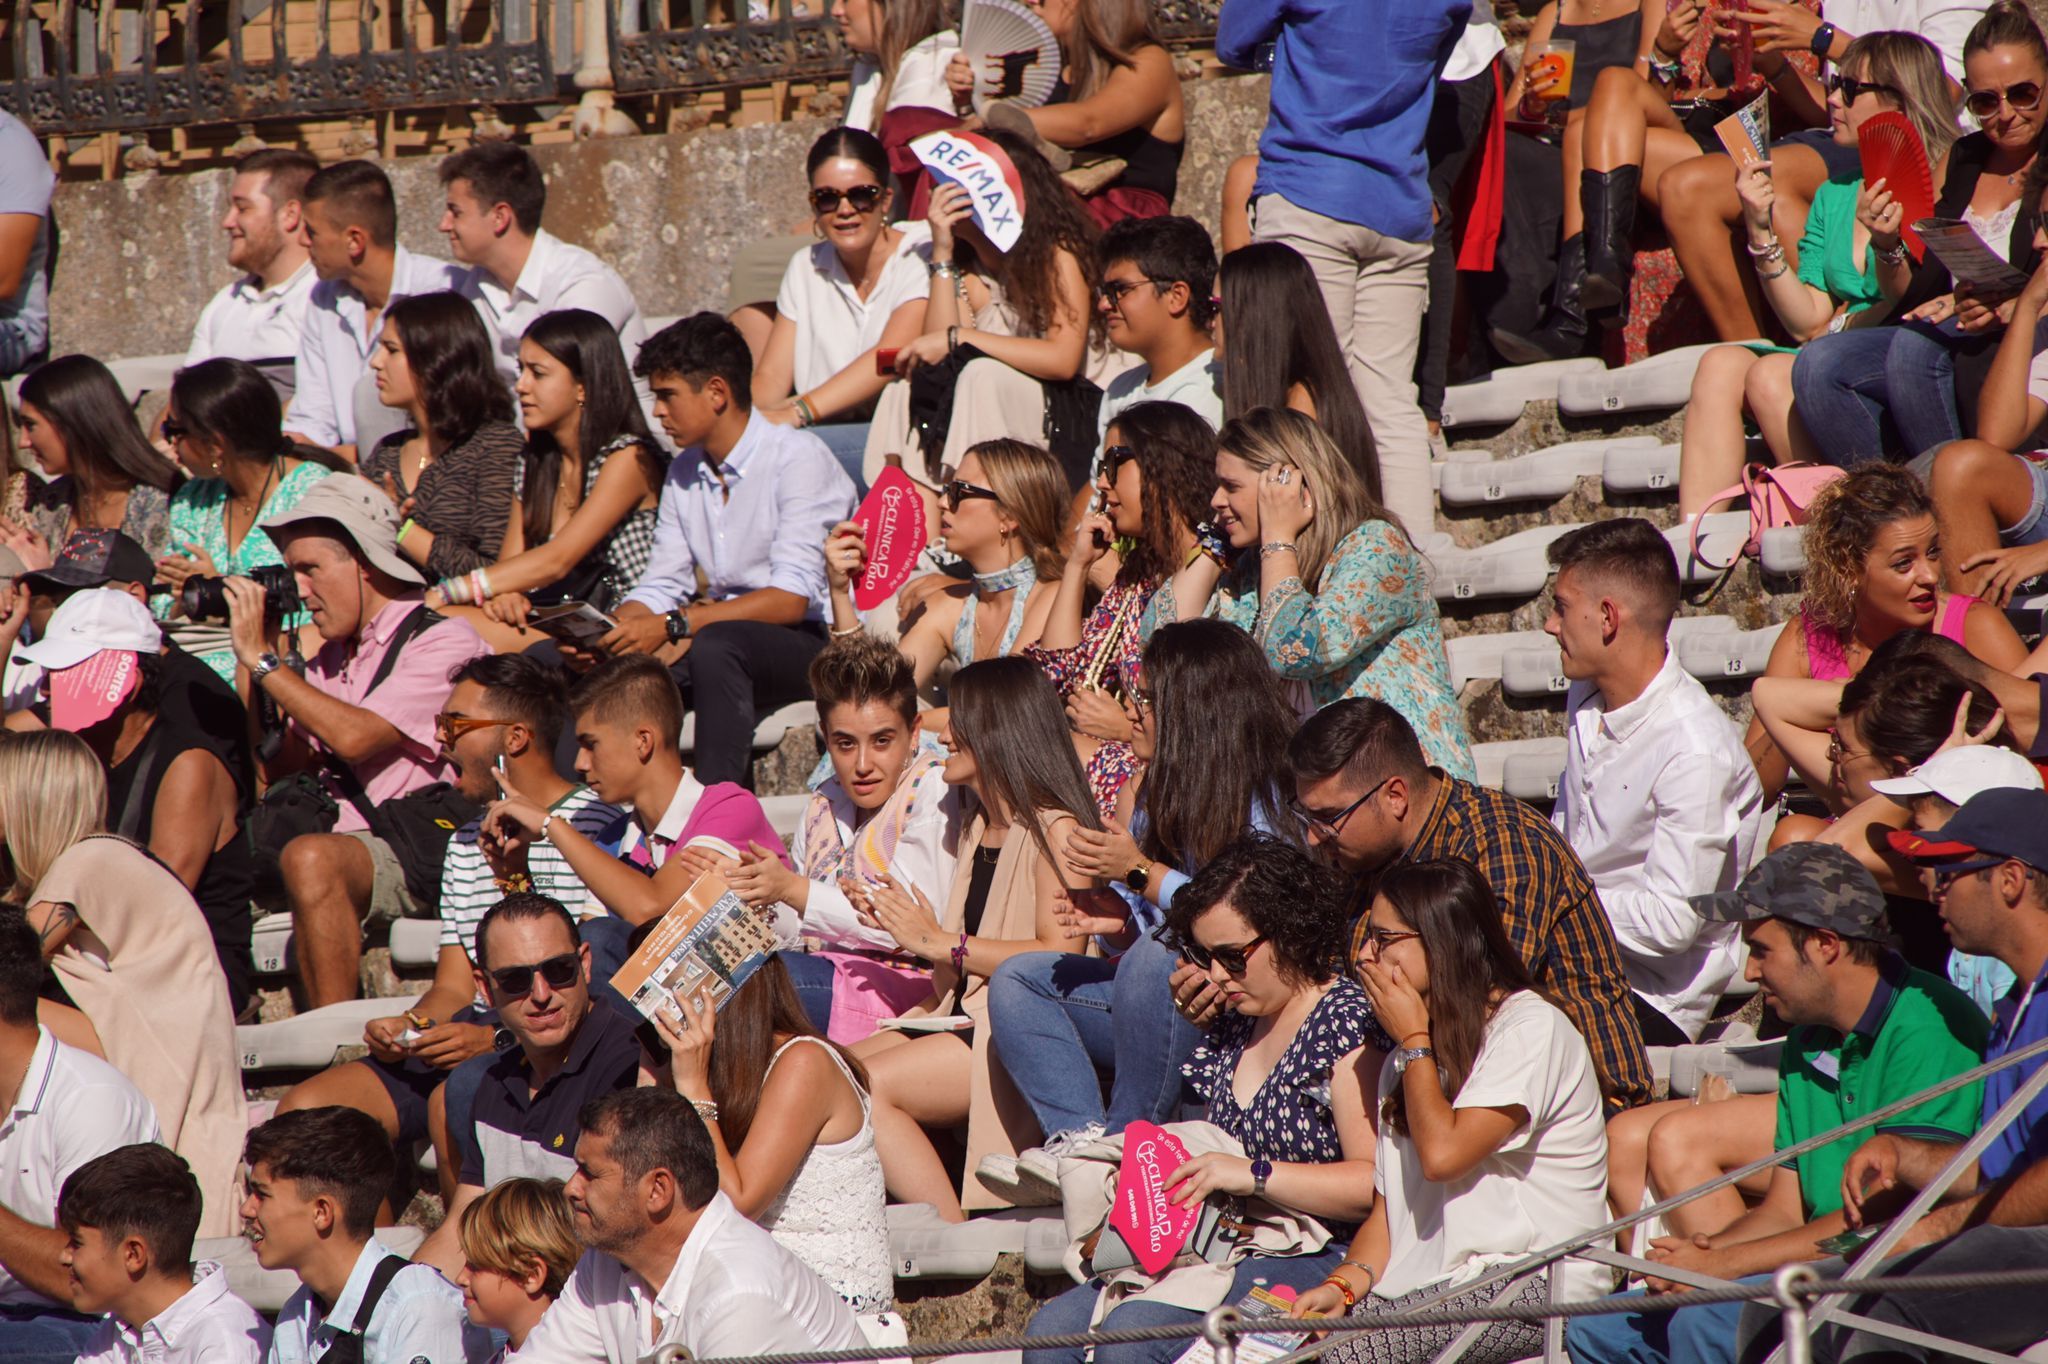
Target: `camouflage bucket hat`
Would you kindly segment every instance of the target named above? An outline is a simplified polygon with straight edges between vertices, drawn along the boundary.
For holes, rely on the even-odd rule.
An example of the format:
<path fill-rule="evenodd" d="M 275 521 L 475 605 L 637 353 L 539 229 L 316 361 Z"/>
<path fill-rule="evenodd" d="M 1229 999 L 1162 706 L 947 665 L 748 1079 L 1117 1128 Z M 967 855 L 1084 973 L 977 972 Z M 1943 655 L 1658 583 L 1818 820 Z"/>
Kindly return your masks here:
<path fill-rule="evenodd" d="M 1830 844 L 1798 842 L 1773 852 L 1747 874 L 1735 889 L 1691 897 L 1689 903 L 1705 920 L 1743 922 L 1773 917 L 1855 938 L 1877 937 L 1884 929 L 1886 908 L 1883 893 L 1874 878 L 1847 850 Z"/>

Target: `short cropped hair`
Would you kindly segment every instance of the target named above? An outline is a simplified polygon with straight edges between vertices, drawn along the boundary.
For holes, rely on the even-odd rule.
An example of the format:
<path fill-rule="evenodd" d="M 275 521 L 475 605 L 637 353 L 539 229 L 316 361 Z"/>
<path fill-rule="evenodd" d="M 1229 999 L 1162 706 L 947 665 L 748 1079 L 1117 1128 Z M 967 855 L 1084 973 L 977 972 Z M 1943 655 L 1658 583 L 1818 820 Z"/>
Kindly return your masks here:
<path fill-rule="evenodd" d="M 558 1297 L 584 1249 L 575 1237 L 571 1210 L 560 1179 L 511 1178 L 493 1186 L 463 1210 L 458 1229 L 461 1254 L 468 1264 L 516 1279 L 525 1278 L 537 1262 L 544 1271 L 543 1295 Z"/>
<path fill-rule="evenodd" d="M 573 944 L 580 944 L 581 940 L 576 921 L 564 905 L 551 897 L 535 892 L 516 892 L 506 896 L 488 909 L 479 921 L 474 936 L 475 961 L 479 970 L 489 971 L 487 940 L 489 931 L 497 923 L 527 921 L 555 918 L 561 922 Z"/>
<path fill-rule="evenodd" d="M 303 204 L 326 203 L 330 214 L 343 226 L 361 226 L 375 246 L 388 249 L 396 246 L 397 216 L 395 198 L 389 178 L 381 168 L 368 161 L 350 160 L 322 168 L 308 179 L 301 196 Z"/>
<path fill-rule="evenodd" d="M 90 1227 L 112 1241 L 135 1236 L 147 1244 L 154 1269 L 175 1278 L 190 1274 L 193 1246 L 203 1209 L 202 1191 L 184 1158 L 157 1142 L 119 1147 L 82 1164 L 64 1180 L 58 1199 L 57 1222 L 67 1233 Z"/>
<path fill-rule="evenodd" d="M 509 206 L 520 231 L 531 237 L 540 230 L 546 197 L 546 183 L 537 163 L 524 148 L 510 143 L 481 141 L 444 159 L 439 168 L 439 178 L 444 187 L 459 179 L 468 182 L 479 204 L 487 209 L 501 202 Z"/>
<path fill-rule="evenodd" d="M 1653 524 L 1642 518 L 1628 517 L 1591 522 L 1553 541 L 1547 549 L 1550 562 L 1560 574 L 1569 569 L 1586 578 L 1624 590 L 1644 616 L 1646 625 L 1661 635 L 1676 612 L 1680 597 L 1680 581 L 1676 559 L 1669 542 Z"/>
<path fill-rule="evenodd" d="M 895 645 L 863 632 L 835 640 L 815 656 L 808 670 L 808 678 L 822 722 L 833 708 L 844 703 L 860 707 L 874 700 L 891 705 L 909 724 L 918 716 L 915 676 L 909 660 Z"/>
<path fill-rule="evenodd" d="M 1120 220 L 1105 231 L 1097 243 L 1097 257 L 1105 270 L 1118 259 L 1130 261 L 1154 284 L 1162 287 L 1185 281 L 1190 291 L 1188 318 L 1195 326 L 1207 328 L 1214 312 L 1212 305 L 1218 261 L 1208 230 L 1191 217 L 1168 215 Z"/>
<path fill-rule="evenodd" d="M 601 724 L 616 726 L 649 725 L 669 748 L 679 750 L 684 711 L 681 693 L 667 668 L 651 655 L 624 655 L 604 662 L 583 677 L 570 693 L 570 709 L 575 718 L 589 713 Z"/>
<path fill-rule="evenodd" d="M 264 1165 L 272 1181 L 291 1181 L 304 1199 L 321 1194 L 335 1198 L 342 1208 L 342 1227 L 351 1238 L 362 1239 L 373 1234 L 377 1209 L 393 1182 L 397 1168 L 393 1147 L 378 1121 L 355 1108 L 327 1106 L 282 1113 L 252 1130 L 246 1138 L 243 1159 L 251 1170 Z"/>
<path fill-rule="evenodd" d="M 265 148 L 245 155 L 235 163 L 234 173 L 264 176 L 265 183 L 264 194 L 275 205 L 304 199 L 307 183 L 320 169 L 317 159 L 309 153 L 293 148 Z"/>
<path fill-rule="evenodd" d="M 559 671 L 521 654 L 484 655 L 457 666 L 450 675 L 451 684 L 472 681 L 483 688 L 491 704 L 500 711 L 498 718 L 515 719 L 532 730 L 541 749 L 552 754 L 569 716 L 568 688 Z"/>
<path fill-rule="evenodd" d="M 668 1169 L 674 1177 L 686 1208 L 702 1209 L 720 1189 L 715 1152 L 704 1124 L 691 1104 L 670 1088 L 644 1087 L 611 1092 L 586 1104 L 579 1114 L 580 1129 L 606 1138 L 628 1181 L 637 1181 L 655 1169 Z"/>
<path fill-rule="evenodd" d="M 0 901 L 0 1023 L 20 1027 L 34 1026 L 38 1019 L 38 1001 L 45 973 L 38 935 L 28 924 L 24 905 Z"/>
<path fill-rule="evenodd" d="M 1396 776 L 1419 782 L 1428 772 L 1428 765 L 1413 727 L 1396 709 L 1375 698 L 1350 698 L 1327 705 L 1304 722 L 1288 745 L 1287 766 L 1296 788 L 1323 781 L 1347 769 L 1354 779 L 1369 785 Z"/>
<path fill-rule="evenodd" d="M 751 403 L 752 354 L 738 328 L 719 313 L 703 311 L 672 323 L 644 341 L 633 366 L 634 375 L 651 380 L 663 375 L 677 376 L 696 389 L 702 389 L 712 376 L 722 378 L 740 410 L 747 410 Z"/>

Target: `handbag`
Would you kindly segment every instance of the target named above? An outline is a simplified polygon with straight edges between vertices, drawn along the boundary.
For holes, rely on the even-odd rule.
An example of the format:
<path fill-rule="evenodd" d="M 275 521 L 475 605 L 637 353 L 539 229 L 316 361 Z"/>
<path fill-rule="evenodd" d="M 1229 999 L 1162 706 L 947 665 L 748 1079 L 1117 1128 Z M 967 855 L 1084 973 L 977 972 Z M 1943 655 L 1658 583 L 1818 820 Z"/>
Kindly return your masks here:
<path fill-rule="evenodd" d="M 1701 553 L 1700 536 L 1705 517 L 1694 519 L 1688 551 L 1694 560 L 1716 570 L 1731 570 L 1740 558 L 1759 556 L 1764 531 L 1805 525 L 1809 506 L 1821 489 L 1845 473 L 1836 466 L 1803 461 L 1776 465 L 1748 464 L 1739 483 L 1711 495 L 1710 503 L 1746 494 L 1750 520 L 1747 540 L 1727 563 L 1716 563 Z"/>
<path fill-rule="evenodd" d="M 330 831 L 340 810 L 315 772 L 297 772 L 273 783 L 253 808 L 244 827 L 252 857 L 253 873 L 252 898 L 271 903 L 285 893 L 278 859 L 285 846 L 299 836 Z"/>
<path fill-rule="evenodd" d="M 1204 1262 L 1221 1265 L 1229 1262 L 1238 1245 L 1252 1236 L 1253 1226 L 1243 1217 L 1240 1200 L 1229 1196 L 1213 1196 L 1205 1201 L 1199 1218 L 1175 1260 L 1175 1266 Z M 1138 1259 L 1121 1232 L 1106 1221 L 1091 1237 L 1083 1241 L 1082 1254 L 1094 1275 L 1103 1276 L 1138 1266 Z"/>

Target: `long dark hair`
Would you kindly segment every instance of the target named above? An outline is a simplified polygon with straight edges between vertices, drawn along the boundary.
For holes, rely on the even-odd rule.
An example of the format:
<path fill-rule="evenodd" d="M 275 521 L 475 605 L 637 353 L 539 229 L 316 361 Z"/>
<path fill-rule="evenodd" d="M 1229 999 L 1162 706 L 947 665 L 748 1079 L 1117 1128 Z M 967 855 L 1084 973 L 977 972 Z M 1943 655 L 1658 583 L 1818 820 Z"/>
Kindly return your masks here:
<path fill-rule="evenodd" d="M 82 487 L 99 488 L 119 479 L 172 492 L 183 478 L 179 468 L 151 445 L 134 419 L 132 405 L 109 369 L 95 357 L 72 353 L 52 359 L 29 373 L 20 384 L 19 402 L 35 407 L 63 440 L 74 480 Z"/>
<path fill-rule="evenodd" d="M 1924 630 L 1900 631 L 1874 650 L 1863 668 L 1843 685 L 1837 716 L 1854 720 L 1862 747 L 1879 757 L 1898 774 L 1925 761 L 1949 739 L 1957 709 L 1966 694 L 1970 700 L 1966 721 L 1973 732 L 1985 726 L 1999 707 L 1994 696 L 1956 673 L 1929 645 L 1937 639 Z M 2009 747 L 2009 738 L 2002 730 L 1992 742 Z"/>
<path fill-rule="evenodd" d="M 1178 402 L 1148 401 L 1122 409 L 1110 422 L 1134 451 L 1141 477 L 1141 529 L 1137 545 L 1119 573 L 1131 582 L 1158 580 L 1178 568 L 1177 532 L 1184 528 L 1192 531 L 1206 521 L 1215 484 L 1216 434 L 1204 418 Z"/>
<path fill-rule="evenodd" d="M 1095 253 L 1096 227 L 1079 199 L 1037 151 L 1023 139 L 1002 129 L 982 128 L 975 134 L 1000 146 L 1016 166 L 1024 194 L 1023 226 L 1015 247 L 983 264 L 1001 276 L 1006 300 L 1017 313 L 1022 334 L 1041 337 L 1054 321 L 1059 304 L 1057 256 L 1062 248 L 1074 257 L 1090 290 L 1082 322 L 1098 339 L 1103 325 L 1099 310 L 1091 306 L 1100 283 L 1100 266 Z M 956 245 L 956 259 L 963 252 L 972 260 L 976 249 L 961 238 Z"/>
<path fill-rule="evenodd" d="M 1197 619 L 1165 626 L 1145 645 L 1142 680 L 1149 695 L 1156 747 L 1140 797 L 1148 818 L 1145 854 L 1170 865 L 1204 865 L 1264 814 L 1263 824 L 1299 844 L 1298 829 L 1280 795 L 1286 749 L 1298 721 L 1261 649 L 1241 628 L 1219 620 Z"/>
<path fill-rule="evenodd" d="M 777 1046 L 777 1036 L 819 1038 L 846 1062 L 860 1088 L 868 1088 L 867 1071 L 849 1052 L 828 1041 L 810 1021 L 783 963 L 772 954 L 731 996 L 717 1014 L 715 1038 L 709 1059 L 708 1078 L 713 1098 L 718 1107 L 720 1124 L 730 1149 L 736 1152 L 746 1141 Z"/>
<path fill-rule="evenodd" d="M 1379 876 L 1375 889 L 1416 933 L 1428 961 L 1430 1042 L 1446 1096 L 1454 1099 L 1470 1074 L 1500 996 L 1538 988 L 1523 959 L 1507 938 L 1494 893 L 1478 869 L 1462 859 L 1448 858 L 1397 863 Z M 1408 1133 L 1403 1088 L 1397 1085 L 1382 1101 L 1382 1118 L 1395 1133 Z"/>
<path fill-rule="evenodd" d="M 433 435 L 450 444 L 461 444 L 487 421 L 511 422 L 513 414 L 511 395 L 496 367 L 491 336 L 471 303 L 451 290 L 409 296 L 391 304 L 384 314 L 396 331 Z"/>
<path fill-rule="evenodd" d="M 283 408 L 274 387 L 258 368 L 241 359 L 218 357 L 178 370 L 170 386 L 170 400 L 187 432 L 217 447 L 224 459 L 237 459 L 262 464 L 281 457 L 295 457 L 341 473 L 353 468 L 330 450 L 285 439 L 283 431 Z"/>
<path fill-rule="evenodd" d="M 1375 502 L 1383 498 L 1375 441 L 1314 275 L 1303 256 L 1284 243 L 1268 242 L 1244 246 L 1223 256 L 1217 275 L 1224 319 L 1221 363 L 1225 419 L 1235 419 L 1258 407 L 1284 407 L 1292 385 L 1303 384 L 1315 405 L 1317 421 L 1360 473 Z"/>
<path fill-rule="evenodd" d="M 970 753 L 978 770 L 980 789 L 995 809 L 988 812 L 1028 831 L 1040 853 L 1055 869 L 1059 865 L 1046 836 L 1040 815 L 1055 812 L 1071 815 L 1086 829 L 1100 829 L 1103 825 L 1056 689 L 1036 664 L 1022 657 L 1010 656 L 975 662 L 956 671 L 948 685 L 952 737 Z"/>
<path fill-rule="evenodd" d="M 648 451 L 658 450 L 638 402 L 616 331 L 604 317 L 584 309 L 561 309 L 539 316 L 523 335 L 563 365 L 585 391 L 577 435 L 581 465 L 585 470 L 605 447 L 620 436 L 630 436 Z M 562 448 L 550 432 L 529 430 L 523 453 L 523 535 L 528 548 L 544 543 L 552 533 L 552 515 L 565 460 Z"/>

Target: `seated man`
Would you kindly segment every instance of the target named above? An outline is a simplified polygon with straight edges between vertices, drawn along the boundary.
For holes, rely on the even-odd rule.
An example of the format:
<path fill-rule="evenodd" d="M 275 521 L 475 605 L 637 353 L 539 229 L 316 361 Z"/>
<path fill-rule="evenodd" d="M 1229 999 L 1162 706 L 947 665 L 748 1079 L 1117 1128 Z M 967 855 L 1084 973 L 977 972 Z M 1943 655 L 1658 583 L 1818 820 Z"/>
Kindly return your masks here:
<path fill-rule="evenodd" d="M 761 713 L 809 696 L 805 670 L 825 641 L 830 597 L 822 550 L 831 527 L 850 516 L 856 505 L 854 485 L 817 435 L 768 420 L 751 409 L 752 356 L 736 327 L 714 313 L 701 313 L 672 324 L 648 340 L 633 368 L 652 385 L 656 415 L 678 450 L 663 487 L 650 563 L 635 589 L 614 612 L 618 626 L 596 646 L 610 655 L 654 653 L 670 664 L 698 720 L 696 768 L 709 782 L 748 782 L 753 731 Z"/>
<path fill-rule="evenodd" d="M 1756 851 L 1764 804 L 1761 784 L 1732 720 L 1678 662 L 1666 641 L 1681 593 L 1676 560 L 1663 535 L 1646 520 L 1627 518 L 1597 522 L 1551 543 L 1548 556 L 1556 569 L 1553 605 L 1544 628 L 1557 640 L 1567 678 L 1567 764 L 1552 819 L 1590 874 L 1614 932 L 1645 1044 L 1672 1047 L 1694 1042 L 1742 965 L 1735 927 L 1705 920 L 1688 905 L 1690 896 L 1734 888 Z"/>
<path fill-rule="evenodd" d="M 238 160 L 228 191 L 229 209 L 220 223 L 228 238 L 227 263 L 240 274 L 213 296 L 200 313 L 184 363 L 188 367 L 216 357 L 240 358 L 261 368 L 288 402 L 292 394 L 293 366 L 317 278 L 301 236 L 302 201 L 308 180 L 320 169 L 317 159 L 308 152 L 286 148 L 264 148 Z"/>
<path fill-rule="evenodd" d="M 12 113 L 0 109 L 0 378 L 23 373 L 48 355 L 48 266 L 51 235 L 47 217 L 56 180 L 48 159 L 34 133 Z"/>
<path fill-rule="evenodd" d="M 1190 217 L 1125 218 L 1108 228 L 1096 246 L 1103 273 L 1100 300 L 1110 342 L 1142 361 L 1110 382 L 1099 408 L 1095 463 L 1088 484 L 1100 473 L 1107 430 L 1121 410 L 1149 400 L 1171 401 L 1193 409 L 1218 430 L 1224 424 L 1220 376 L 1210 325 L 1216 311 L 1213 301 L 1217 260 L 1208 231 Z"/>
<path fill-rule="evenodd" d="M 1767 1002 L 1792 1028 L 1780 1057 L 1775 1146 L 1781 1150 L 1976 1066 L 1986 1038 L 1983 1015 L 1948 982 L 1908 966 L 1888 945 L 1884 897 L 1874 878 L 1843 848 L 1804 842 L 1772 853 L 1733 890 L 1697 897 L 1692 905 L 1704 917 L 1740 924 L 1749 952 L 1746 976 L 1759 984 Z M 1820 1242 L 1844 1230 L 1842 1167 L 1862 1139 L 1850 1135 L 1776 1168 L 1762 1203 L 1746 1212 L 1732 1188 L 1715 1193 L 1729 1219 L 1716 1234 L 1656 1240 L 1645 1257 L 1685 1270 L 1730 1279 L 1765 1274 L 1789 1263 L 1823 1258 Z M 1740 1302 L 1655 1312 L 1579 1318 L 1567 1327 L 1566 1346 L 1575 1364 L 1731 1361 Z M 1970 1085 L 1888 1119 L 1881 1130 L 1942 1143 L 1959 1143 L 1976 1128 L 1979 1086 Z M 1661 1292 L 1686 1285 L 1652 1279 L 1651 1288 Z"/>
<path fill-rule="evenodd" d="M 390 842 L 372 832 L 366 812 L 451 776 L 436 739 L 436 718 L 451 689 L 450 677 L 463 663 L 488 653 L 488 645 L 465 623 L 440 619 L 423 605 L 424 580 L 397 548 L 397 509 L 379 489 L 352 474 L 332 474 L 315 484 L 295 506 L 258 524 L 276 540 L 314 625 L 326 643 L 300 674 L 273 653 L 264 590 L 244 577 L 226 583 L 239 686 L 274 703 L 287 722 L 279 749 L 263 761 L 271 782 L 297 772 L 312 773 L 339 808 L 331 832 L 302 834 L 276 851 L 293 919 L 294 950 L 307 1001 L 313 1008 L 357 996 L 363 922 L 369 916 L 388 918 L 431 912 L 407 883 L 406 870 Z"/>
<path fill-rule="evenodd" d="M 678 1342 L 696 1359 L 857 1348 L 867 1343 L 849 1307 L 815 1272 L 739 1211 L 720 1189 L 717 1156 L 705 1127 L 686 1099 L 665 1088 L 635 1088 L 608 1094 L 582 1110 L 574 1173 L 566 1186 L 578 1237 L 588 1249 L 562 1292 L 521 1348 L 521 1356 L 556 1364 L 603 1364 L 636 1359 Z"/>
<path fill-rule="evenodd" d="M 579 943 L 573 918 L 559 902 L 533 892 L 510 894 L 484 915 L 476 937 L 475 987 L 485 994 L 516 1046 L 464 1066 L 481 1071 L 470 1122 L 458 1127 L 459 1179 L 442 1224 L 414 1256 L 453 1277 L 463 1266 L 457 1234 L 463 1210 L 490 1187 L 514 1177 L 565 1178 L 574 1174 L 578 1118 L 587 1103 L 614 1090 L 634 1087 L 640 1072 L 639 1017 L 593 995 L 590 946 Z"/>
<path fill-rule="evenodd" d="M 0 1110 L 10 1115 L 0 1130 L 0 1292 L 0 1357 L 19 1354 L 61 1357 L 79 1350 L 96 1329 L 97 1319 L 70 1310 L 69 1271 L 63 1262 L 68 1237 L 57 1228 L 59 1195 L 66 1181 L 86 1162 L 128 1145 L 161 1141 L 157 1119 L 150 1103 L 126 1077 L 98 1057 L 59 1042 L 38 1024 L 37 1003 L 45 972 L 38 939 L 18 907 L 0 904 L 0 1077 Z"/>

